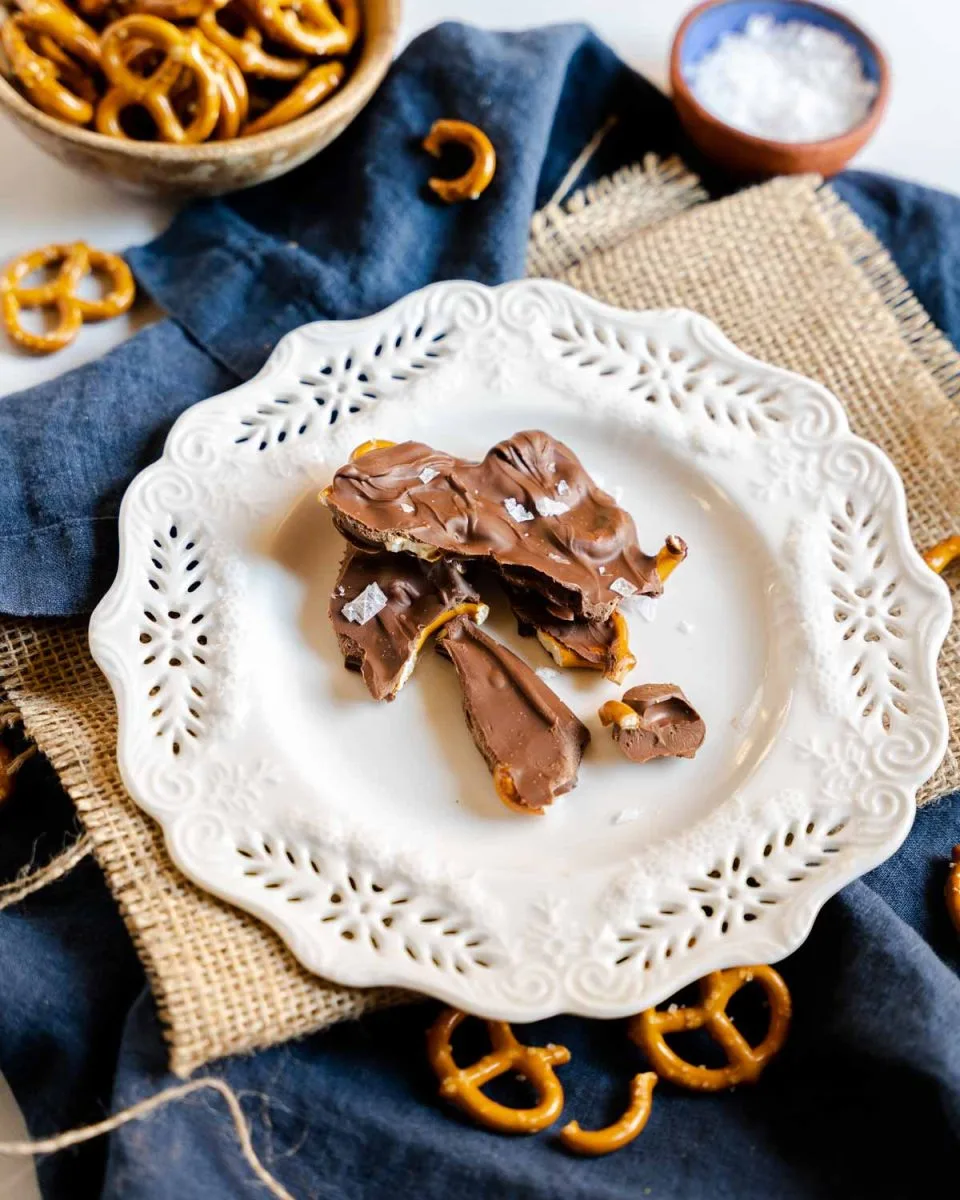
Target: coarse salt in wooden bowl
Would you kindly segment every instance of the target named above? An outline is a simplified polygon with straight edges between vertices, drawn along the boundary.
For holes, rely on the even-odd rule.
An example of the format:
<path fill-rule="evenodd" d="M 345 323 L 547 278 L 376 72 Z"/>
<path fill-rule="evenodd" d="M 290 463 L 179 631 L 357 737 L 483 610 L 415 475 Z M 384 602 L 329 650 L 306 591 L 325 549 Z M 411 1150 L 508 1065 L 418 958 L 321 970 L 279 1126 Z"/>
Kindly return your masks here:
<path fill-rule="evenodd" d="M 827 177 L 840 171 L 871 137 L 879 125 L 887 103 L 890 85 L 890 71 L 886 57 L 874 41 L 850 19 L 826 7 L 801 0 L 706 0 L 688 14 L 675 35 L 670 58 L 670 80 L 674 103 L 683 126 L 694 143 L 706 157 L 729 172 L 744 178 L 760 178 L 780 174 L 818 173 Z M 724 35 L 743 31 L 751 17 L 768 15 L 778 22 L 801 21 L 842 36 L 856 51 L 864 77 L 876 86 L 876 94 L 865 117 L 840 135 L 814 141 L 779 141 L 753 135 L 732 126 L 702 105 L 690 84 L 690 70 L 712 51 Z"/>
<path fill-rule="evenodd" d="M 182 196 L 217 195 L 262 183 L 292 170 L 338 137 L 370 100 L 392 62 L 401 12 L 401 0 L 362 0 L 364 27 L 359 53 L 351 74 L 338 90 L 315 110 L 278 128 L 253 136 L 188 145 L 120 139 L 68 124 L 37 109 L 0 73 L 0 109 L 39 147 L 63 163 L 86 174 L 109 179 L 131 191 Z"/>

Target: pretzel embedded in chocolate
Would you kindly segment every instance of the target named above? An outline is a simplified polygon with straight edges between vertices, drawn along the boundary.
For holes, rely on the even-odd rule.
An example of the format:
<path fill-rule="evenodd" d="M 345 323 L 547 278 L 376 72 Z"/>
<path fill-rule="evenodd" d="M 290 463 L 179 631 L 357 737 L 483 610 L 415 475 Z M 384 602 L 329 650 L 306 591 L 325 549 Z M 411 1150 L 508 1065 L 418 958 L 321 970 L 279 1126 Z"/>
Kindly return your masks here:
<path fill-rule="evenodd" d="M 384 552 L 365 554 L 350 547 L 346 551 L 329 604 L 330 619 L 347 667 L 360 671 L 370 694 L 377 700 L 393 700 L 411 674 L 427 639 L 445 624 L 459 616 L 467 616 L 482 625 L 489 610 L 458 568 L 445 562 L 430 564 L 407 555 L 394 555 Z"/>
<path fill-rule="evenodd" d="M 612 682 L 620 683 L 637 664 L 629 645 L 629 629 L 622 613 L 615 612 L 605 620 L 586 621 L 582 620 L 562 621 L 554 617 L 536 595 L 516 589 L 508 589 L 508 596 L 521 636 L 535 636 L 559 667 L 600 671 Z"/>
<path fill-rule="evenodd" d="M 646 684 L 628 690 L 619 701 L 608 701 L 598 712 L 604 726 L 611 726 L 614 740 L 625 757 L 634 762 L 643 763 L 662 757 L 693 758 L 705 738 L 705 724 L 679 687 L 673 684 Z"/>
<path fill-rule="evenodd" d="M 375 450 L 340 468 L 321 499 L 330 508 L 339 531 L 357 546 L 409 552 L 428 559 L 444 556 L 493 563 L 508 584 L 538 593 L 552 615 L 565 619 L 606 620 L 626 596 L 661 594 L 662 586 L 655 558 L 640 551 L 633 519 L 594 483 L 570 448 L 541 431 L 527 431 L 500 442 L 477 464 L 410 442 Z"/>
<path fill-rule="evenodd" d="M 540 813 L 558 796 L 574 788 L 579 766 L 590 732 L 524 661 L 479 629 L 474 622 L 461 616 L 446 626 L 437 643 L 437 650 L 452 662 L 460 680 L 466 721 L 476 744 L 493 775 L 496 793 L 505 805 L 523 813 Z"/>

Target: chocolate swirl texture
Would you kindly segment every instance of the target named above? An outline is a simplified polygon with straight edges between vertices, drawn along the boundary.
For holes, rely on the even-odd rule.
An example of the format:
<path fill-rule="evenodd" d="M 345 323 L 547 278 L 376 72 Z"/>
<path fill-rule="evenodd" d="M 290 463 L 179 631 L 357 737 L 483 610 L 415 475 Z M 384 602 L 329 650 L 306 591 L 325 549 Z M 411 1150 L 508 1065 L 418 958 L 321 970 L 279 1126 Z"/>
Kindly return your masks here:
<path fill-rule="evenodd" d="M 436 649 L 453 663 L 460 682 L 466 721 L 477 746 L 493 775 L 497 794 L 505 804 L 522 812 L 540 813 L 553 799 L 575 787 L 580 760 L 590 737 L 589 731 L 527 664 L 468 620 L 462 617 L 450 622 L 438 640 Z"/>
<path fill-rule="evenodd" d="M 485 560 L 495 565 L 506 582 L 538 593 L 554 618 L 604 620 L 613 613 L 625 594 L 660 595 L 662 587 L 655 560 L 639 548 L 633 519 L 594 483 L 572 450 L 542 431 L 526 431 L 498 443 L 476 464 L 412 441 L 374 450 L 340 468 L 323 498 L 341 534 L 360 547 L 409 552 L 425 559 Z"/>

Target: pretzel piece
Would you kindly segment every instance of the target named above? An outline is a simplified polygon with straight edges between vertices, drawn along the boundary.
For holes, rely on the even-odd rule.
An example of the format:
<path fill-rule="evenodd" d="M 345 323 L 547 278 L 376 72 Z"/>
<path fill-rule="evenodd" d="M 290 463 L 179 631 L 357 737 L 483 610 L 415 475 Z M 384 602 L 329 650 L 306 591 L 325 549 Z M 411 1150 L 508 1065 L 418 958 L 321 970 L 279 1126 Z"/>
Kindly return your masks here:
<path fill-rule="evenodd" d="M 428 179 L 428 185 L 439 198 L 447 203 L 456 203 L 467 199 L 476 200 L 490 184 L 496 169 L 496 155 L 492 144 L 486 134 L 476 126 L 464 121 L 448 119 L 435 121 L 422 143 L 423 149 L 436 158 L 440 158 L 444 146 L 450 143 L 457 143 L 465 146 L 473 154 L 473 160 L 469 168 L 459 177 L 449 180 L 436 177 Z"/>
<path fill-rule="evenodd" d="M 339 20 L 326 0 L 243 0 L 260 29 L 274 40 L 301 52 L 317 56 L 339 55 L 349 53 L 359 31 L 359 15 L 355 5 L 345 4 L 345 11 L 349 13 L 348 24 Z"/>
<path fill-rule="evenodd" d="M 102 67 L 112 85 L 97 107 L 96 126 L 100 133 L 122 138 L 128 137 L 119 119 L 127 107 L 140 106 L 150 114 L 161 140 L 173 144 L 193 144 L 205 140 L 214 130 L 220 117 L 221 95 L 220 76 L 204 54 L 199 42 L 170 23 L 154 16 L 134 14 L 114 21 L 102 35 Z M 196 86 L 196 98 L 192 117 L 185 126 L 173 107 L 171 96 L 185 71 L 192 75 Z M 145 76 L 133 70 L 131 44 L 157 49 L 164 58 L 153 72 Z"/>
<path fill-rule="evenodd" d="M 243 32 L 239 35 L 233 33 L 221 23 L 219 9 L 209 8 L 204 11 L 197 20 L 197 26 L 206 38 L 230 56 L 245 74 L 259 77 L 286 80 L 299 79 L 307 71 L 309 64 L 306 58 L 284 58 L 267 52 L 262 48 L 263 35 L 260 29 L 247 19 L 243 18 Z M 238 11 L 231 3 L 225 11 L 235 17 Z"/>
<path fill-rule="evenodd" d="M 50 36 L 65 50 L 91 67 L 98 67 L 100 63 L 100 47 L 97 32 L 61 0 L 17 0 L 22 24 L 26 27 Z"/>
<path fill-rule="evenodd" d="M 656 558 L 657 571 L 662 583 L 666 581 L 675 568 L 686 558 L 688 551 L 687 543 L 681 538 L 675 535 L 669 535 L 666 539 L 664 545 L 658 552 Z"/>
<path fill-rule="evenodd" d="M 221 141 L 236 137 L 249 114 L 249 93 L 245 76 L 237 64 L 229 55 L 207 39 L 197 28 L 188 33 L 199 45 L 204 56 L 213 68 L 217 76 L 220 93 L 220 112 L 214 135 Z"/>
<path fill-rule="evenodd" d="M 221 9 L 228 0 L 135 0 L 135 13 L 154 16 L 172 22 L 184 22 L 195 21 L 207 11 Z"/>
<path fill-rule="evenodd" d="M 560 1129 L 559 1140 L 565 1148 L 575 1153 L 586 1156 L 601 1156 L 622 1148 L 637 1138 L 646 1126 L 652 1109 L 652 1093 L 658 1079 L 655 1072 L 636 1074 L 631 1082 L 631 1097 L 629 1106 L 620 1118 L 607 1127 L 597 1130 L 583 1130 L 575 1119 Z"/>
<path fill-rule="evenodd" d="M 427 1052 L 429 1061 L 440 1083 L 440 1095 L 483 1126 L 506 1134 L 533 1134 L 545 1129 L 557 1119 L 562 1111 L 564 1098 L 562 1086 L 553 1068 L 570 1061 L 570 1051 L 560 1045 L 532 1046 L 519 1043 L 507 1022 L 486 1020 L 492 1051 L 468 1067 L 458 1067 L 453 1056 L 450 1037 L 468 1015 L 461 1011 L 447 1007 L 439 1016 L 427 1034 Z M 537 1105 L 518 1110 L 493 1101 L 482 1092 L 483 1086 L 508 1071 L 514 1071 L 526 1079 L 537 1095 Z"/>
<path fill-rule="evenodd" d="M 947 910 L 956 931 L 960 935 L 960 844 L 953 848 L 951 861 L 948 870 L 944 893 Z"/>
<path fill-rule="evenodd" d="M 36 353 L 51 353 L 64 347 L 73 341 L 83 321 L 97 321 L 114 317 L 130 308 L 136 291 L 128 265 L 119 256 L 89 247 L 83 241 L 71 244 L 52 244 L 21 255 L 8 264 L 0 274 L 0 314 L 12 339 L 23 348 Z M 25 329 L 19 321 L 21 309 L 56 308 L 60 316 L 56 328 L 44 334 L 35 334 Z M 77 289 L 81 279 L 92 270 L 101 270 L 110 277 L 111 290 L 97 301 L 78 297 Z M 39 286 L 25 287 L 21 283 L 31 272 L 58 264 L 60 269 L 53 279 Z"/>
<path fill-rule="evenodd" d="M 339 86 L 345 76 L 345 68 L 340 61 L 332 61 L 313 68 L 293 87 L 289 93 L 255 120 L 245 126 L 243 136 L 255 135 L 288 123 L 313 110 Z"/>
<path fill-rule="evenodd" d="M 941 574 L 956 560 L 960 557 L 960 534 L 948 538 L 923 552 L 922 556 L 927 565 L 937 574 Z"/>
<path fill-rule="evenodd" d="M 43 112 L 78 126 L 88 125 L 95 115 L 91 100 L 73 90 L 72 81 L 76 87 L 76 76 L 48 57 L 32 48 L 28 36 L 30 32 L 37 33 L 25 23 L 23 14 L 7 18 L 0 27 L 0 43 L 12 70 L 32 103 Z"/>
<path fill-rule="evenodd" d="M 767 1064 L 782 1047 L 788 1032 L 792 1007 L 790 994 L 782 977 L 769 966 L 760 965 L 711 972 L 700 981 L 701 1003 L 693 1006 L 671 1006 L 672 1012 L 651 1008 L 632 1018 L 628 1030 L 629 1036 L 644 1052 L 658 1076 L 680 1086 L 701 1091 L 716 1091 L 742 1083 L 756 1082 Z M 736 1028 L 725 1009 L 734 994 L 749 982 L 757 982 L 766 994 L 770 1010 L 768 1032 L 758 1046 L 751 1046 Z M 680 1057 L 665 1041 L 666 1035 L 705 1027 L 727 1055 L 728 1065 L 720 1069 L 693 1064 Z"/>

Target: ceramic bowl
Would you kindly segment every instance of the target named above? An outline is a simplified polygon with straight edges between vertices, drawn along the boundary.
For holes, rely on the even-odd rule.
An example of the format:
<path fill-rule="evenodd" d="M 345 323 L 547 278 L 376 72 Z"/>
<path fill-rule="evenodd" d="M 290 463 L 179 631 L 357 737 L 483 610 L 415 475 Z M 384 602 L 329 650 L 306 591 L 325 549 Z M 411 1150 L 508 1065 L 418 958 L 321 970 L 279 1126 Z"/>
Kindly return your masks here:
<path fill-rule="evenodd" d="M 670 57 L 670 79 L 675 106 L 684 128 L 703 155 L 724 169 L 741 177 L 766 177 L 777 174 L 818 173 L 827 177 L 841 170 L 872 136 L 882 117 L 888 99 L 890 70 L 885 55 L 871 38 L 847 17 L 807 0 L 707 0 L 688 13 L 675 36 Z M 754 136 L 730 126 L 699 104 L 688 82 L 690 71 L 728 33 L 742 31 L 751 16 L 769 14 L 778 21 L 800 20 L 840 34 L 856 49 L 866 78 L 877 85 L 877 95 L 865 119 L 840 136 L 813 142 L 783 142 Z"/>
<path fill-rule="evenodd" d="M 77 128 L 39 111 L 6 79 L 0 74 L 0 109 L 39 147 L 70 167 L 99 178 L 107 178 L 128 189 L 146 193 L 187 196 L 215 195 L 255 185 L 290 171 L 334 140 L 368 103 L 392 61 L 401 11 L 401 0 L 364 0 L 365 31 L 357 62 L 345 84 L 328 101 L 310 113 L 279 128 L 250 137 L 185 146 L 111 138 L 89 129 Z"/>

